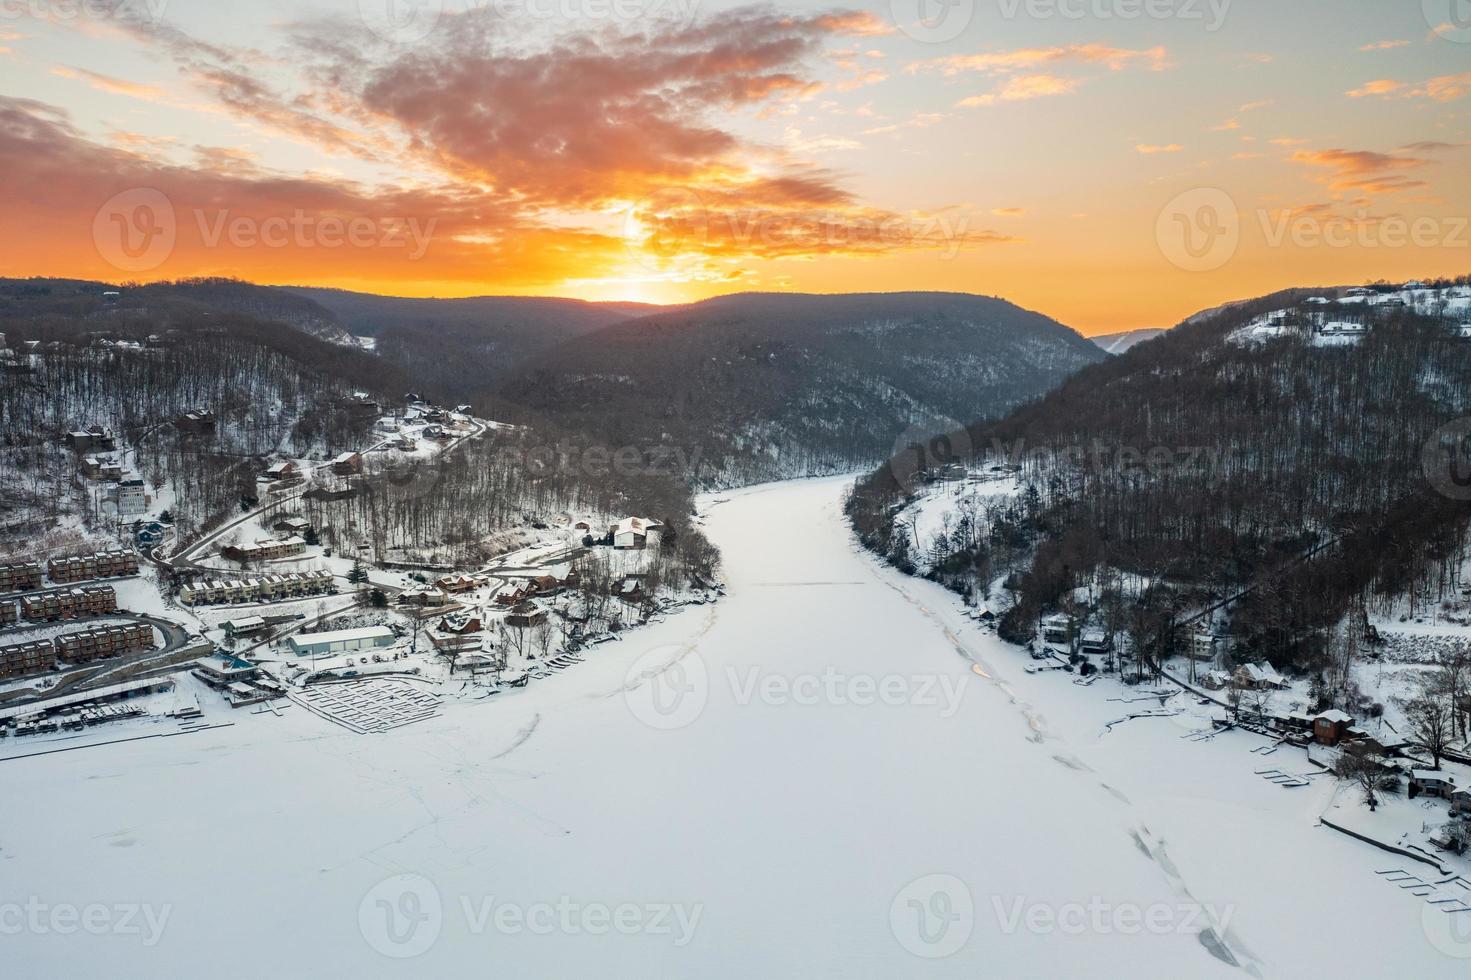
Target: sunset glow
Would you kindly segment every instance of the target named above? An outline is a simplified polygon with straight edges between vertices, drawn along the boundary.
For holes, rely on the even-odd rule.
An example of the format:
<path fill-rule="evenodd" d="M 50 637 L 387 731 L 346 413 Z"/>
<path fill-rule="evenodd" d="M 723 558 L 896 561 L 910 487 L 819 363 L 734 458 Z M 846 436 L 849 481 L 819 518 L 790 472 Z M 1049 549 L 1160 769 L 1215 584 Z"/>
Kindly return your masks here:
<path fill-rule="evenodd" d="M 1433 3 L 1255 2 L 1128 3 L 982 2 L 751 6 L 683 0 L 285 2 L 223 6 L 169 0 L 10 4 L 0 22 L 0 167 L 7 198 L 0 224 L 4 274 L 143 281 L 213 275 L 416 296 L 528 294 L 672 303 L 743 290 L 850 291 L 945 290 L 1000 295 L 1089 333 L 1172 324 L 1201 308 L 1287 286 L 1466 273 L 1471 246 L 1471 30 L 1426 16 Z"/>

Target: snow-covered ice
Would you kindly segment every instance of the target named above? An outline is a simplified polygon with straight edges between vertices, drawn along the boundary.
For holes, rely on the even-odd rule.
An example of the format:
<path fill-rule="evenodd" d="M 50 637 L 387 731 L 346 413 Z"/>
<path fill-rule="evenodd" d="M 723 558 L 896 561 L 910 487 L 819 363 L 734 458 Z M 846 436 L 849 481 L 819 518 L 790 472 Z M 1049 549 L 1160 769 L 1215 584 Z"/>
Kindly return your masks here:
<path fill-rule="evenodd" d="M 281 714 L 210 711 L 233 727 L 0 763 L 1 906 L 146 906 L 137 933 L 108 928 L 60 933 L 44 915 L 5 937 L 6 967 L 23 976 L 427 976 L 491 972 L 503 976 L 733 977 L 1066 976 L 1465 976 L 1471 944 L 1431 936 L 1422 902 L 1375 876 L 1399 860 L 1316 825 L 1333 792 L 1325 776 L 1290 791 L 1261 778 L 1249 735 L 1187 740 L 1187 717 L 1149 717 L 1105 727 L 1128 712 L 1099 684 L 1082 689 L 1062 673 L 1024 674 L 1025 658 L 966 620 L 953 595 L 882 567 L 858 550 L 841 518 L 842 481 L 818 480 L 755 488 L 706 502 L 708 532 L 724 550 L 729 596 L 590 651 L 586 664 L 480 703 L 445 702 L 438 716 L 381 734 L 355 735 L 294 705 Z"/>

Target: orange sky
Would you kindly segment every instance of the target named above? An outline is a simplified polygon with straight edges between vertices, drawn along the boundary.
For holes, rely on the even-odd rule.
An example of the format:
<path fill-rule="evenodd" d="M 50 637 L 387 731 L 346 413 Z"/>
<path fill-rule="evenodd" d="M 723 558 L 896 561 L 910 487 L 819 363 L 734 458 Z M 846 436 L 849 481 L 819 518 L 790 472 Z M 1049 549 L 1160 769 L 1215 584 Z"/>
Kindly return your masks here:
<path fill-rule="evenodd" d="M 538 294 L 671 303 L 739 290 L 953 290 L 1000 295 L 1089 333 L 1171 324 L 1201 308 L 1282 287 L 1469 273 L 1471 33 L 1425 14 L 1434 4 L 1304 0 L 1292 4 L 1161 0 L 1146 17 L 1125 0 L 962 0 L 906 17 L 906 1 L 840 9 L 802 4 L 750 7 L 682 0 L 430 0 L 389 21 L 367 0 L 321 0 L 236 10 L 132 0 L 112 13 L 29 15 L 0 20 L 0 255 L 5 273 L 140 281 L 208 274 L 408 295 Z"/>

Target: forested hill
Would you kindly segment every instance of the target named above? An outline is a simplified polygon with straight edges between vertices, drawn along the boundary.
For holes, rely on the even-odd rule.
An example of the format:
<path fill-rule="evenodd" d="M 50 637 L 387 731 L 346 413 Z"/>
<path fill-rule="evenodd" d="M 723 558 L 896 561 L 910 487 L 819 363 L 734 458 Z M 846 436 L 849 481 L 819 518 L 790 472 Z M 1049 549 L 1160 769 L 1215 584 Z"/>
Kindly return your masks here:
<path fill-rule="evenodd" d="M 842 295 L 744 294 L 720 297 L 677 310 L 622 322 L 560 346 L 530 364 L 502 391 L 506 398 L 556 418 L 562 424 L 618 445 L 675 447 L 700 461 L 690 475 L 704 484 L 726 485 L 849 469 L 884 459 L 907 428 L 955 423 L 980 412 L 1000 413 L 1055 386 L 1074 371 L 1106 356 L 1094 345 L 1053 320 L 998 299 L 961 294 L 899 293 Z"/>
<path fill-rule="evenodd" d="M 905 564 L 923 564 L 956 589 L 980 591 L 1005 576 L 1012 607 L 1002 626 L 1014 639 L 1028 636 L 1040 612 L 1068 607 L 1082 589 L 1106 597 L 1122 575 L 1144 585 L 1139 614 L 1157 623 L 1161 648 L 1173 641 L 1165 626 L 1186 613 L 1245 590 L 1231 612 L 1246 655 L 1264 655 L 1284 666 L 1320 666 L 1332 653 L 1331 629 L 1345 620 L 1354 624 L 1410 591 L 1431 599 L 1453 588 L 1471 511 L 1444 450 L 1466 446 L 1453 422 L 1471 413 L 1471 342 L 1461 324 L 1471 321 L 1471 287 L 1465 280 L 1418 289 L 1390 287 L 1282 293 L 1193 318 L 1163 336 L 1079 373 L 1056 391 L 996 422 L 977 423 L 893 461 L 860 483 L 848 508 L 865 544 Z M 940 541 L 915 541 L 905 523 L 905 502 L 925 486 L 915 467 L 942 463 L 949 446 L 976 472 L 1016 472 L 1023 492 Z"/>
<path fill-rule="evenodd" d="M 303 297 L 330 311 L 346 329 L 357 336 L 374 338 L 378 352 L 409 372 L 434 381 L 435 390 L 447 398 L 480 403 L 535 356 L 566 341 L 570 341 L 632 317 L 642 316 L 661 308 L 636 304 L 599 304 L 560 298 L 491 296 L 456 299 L 402 298 L 319 288 L 283 287 L 282 292 Z"/>

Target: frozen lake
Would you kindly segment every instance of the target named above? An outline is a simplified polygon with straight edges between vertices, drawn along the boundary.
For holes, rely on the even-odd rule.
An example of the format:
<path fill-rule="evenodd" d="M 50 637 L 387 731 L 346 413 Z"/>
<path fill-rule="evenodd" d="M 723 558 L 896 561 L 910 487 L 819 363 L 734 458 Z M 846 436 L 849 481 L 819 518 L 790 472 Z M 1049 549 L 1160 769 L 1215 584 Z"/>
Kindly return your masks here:
<path fill-rule="evenodd" d="M 1471 941 L 1431 935 L 1420 903 L 1373 874 L 1406 863 L 1315 826 L 1332 786 L 1285 790 L 1254 775 L 1249 741 L 1191 742 L 1172 719 L 1135 720 L 1104 734 L 1104 724 L 1128 713 L 1100 684 L 1081 689 L 1064 674 L 1024 675 L 1025 658 L 965 622 L 950 595 L 882 568 L 856 550 L 839 512 L 843 481 L 819 480 L 744 490 L 706 508 L 710 535 L 723 550 L 729 597 L 593 650 L 588 663 L 481 704 L 446 704 L 440 717 L 381 734 L 355 735 L 293 706 L 281 717 L 211 709 L 232 728 L 0 763 L 0 925 L 7 971 L 24 977 L 299 976 L 713 977 L 1260 976 L 1467 976 Z"/>

